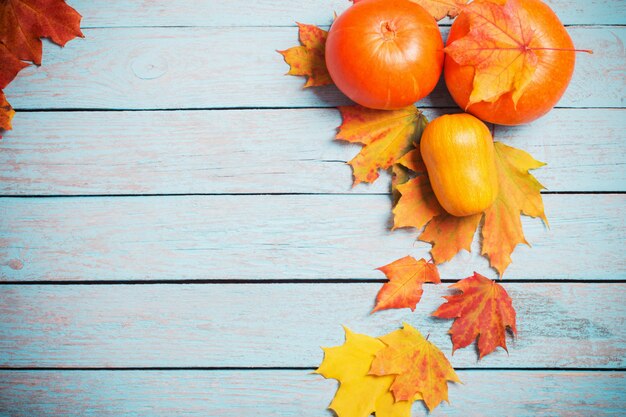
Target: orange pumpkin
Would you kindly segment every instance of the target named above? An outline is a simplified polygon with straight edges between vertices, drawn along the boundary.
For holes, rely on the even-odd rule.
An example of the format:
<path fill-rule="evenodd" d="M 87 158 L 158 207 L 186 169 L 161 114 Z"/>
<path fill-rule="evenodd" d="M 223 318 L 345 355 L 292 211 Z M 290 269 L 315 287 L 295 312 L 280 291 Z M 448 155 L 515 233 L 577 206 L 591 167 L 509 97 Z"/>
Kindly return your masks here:
<path fill-rule="evenodd" d="M 443 41 L 437 24 L 433 17 L 421 6 L 408 0 L 361 0 L 356 2 L 334 21 L 330 29 L 326 43 L 325 55 L 328 71 L 335 85 L 352 100 L 366 107 L 378 109 L 398 109 L 412 104 L 429 94 L 434 88 L 439 80 L 443 65 Z"/>
<path fill-rule="evenodd" d="M 565 28 L 556 15 L 546 4 L 539 0 L 519 0 L 520 7 L 527 10 L 530 20 L 522 23 L 533 28 L 534 34 L 531 46 L 538 57 L 538 65 L 527 88 L 515 106 L 510 91 L 493 102 L 482 101 L 468 106 L 473 87 L 475 70 L 473 66 L 461 66 L 449 56 L 445 57 L 444 72 L 445 82 L 452 97 L 461 108 L 485 121 L 505 125 L 516 125 L 530 122 L 542 116 L 552 109 L 563 95 L 571 79 L 574 70 L 575 60 L 574 46 L 570 37 Z M 462 12 L 453 23 L 447 41 L 447 45 L 467 35 L 470 30 L 468 14 Z"/>
<path fill-rule="evenodd" d="M 491 206 L 497 196 L 499 190 L 494 146 L 492 136 L 487 126 L 480 120 L 469 114 L 443 115 L 428 124 L 423 133 L 420 144 L 421 153 L 426 166 L 432 187 L 441 206 L 449 213 L 455 216 L 466 216 L 482 212 Z"/>

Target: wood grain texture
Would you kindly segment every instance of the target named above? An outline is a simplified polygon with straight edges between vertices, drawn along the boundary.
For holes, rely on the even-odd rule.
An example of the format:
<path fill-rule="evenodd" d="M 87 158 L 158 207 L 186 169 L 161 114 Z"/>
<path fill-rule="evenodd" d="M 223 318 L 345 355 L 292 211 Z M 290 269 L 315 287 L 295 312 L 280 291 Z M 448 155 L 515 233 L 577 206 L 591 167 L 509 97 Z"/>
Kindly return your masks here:
<path fill-rule="evenodd" d="M 63 49 L 48 45 L 43 66 L 25 68 L 4 92 L 13 106 L 18 109 L 57 109 L 62 108 L 105 109 L 151 109 L 267 107 L 332 107 L 349 102 L 332 86 L 303 90 L 303 77 L 284 76 L 288 68 L 276 50 L 289 48 L 297 44 L 297 30 L 291 26 L 270 28 L 126 28 L 85 30 L 86 39 L 74 40 Z M 624 103 L 626 78 L 624 72 L 626 27 L 571 27 L 569 31 L 577 47 L 595 49 L 595 55 L 579 54 L 575 74 L 569 87 L 558 107 L 621 107 Z M 455 106 L 441 82 L 433 93 L 418 104 L 427 107 Z"/>
<path fill-rule="evenodd" d="M 317 0 L 313 3 L 309 0 L 258 0 L 253 2 L 242 0 L 219 1 L 215 0 L 197 0 L 192 2 L 184 0 L 151 0 L 148 5 L 144 2 L 132 2 L 121 0 L 108 1 L 104 0 L 70 0 L 70 4 L 82 13 L 83 17 L 82 28 L 99 27 L 178 26 L 292 26 L 295 21 L 325 25 L 329 24 L 334 11 L 340 13 L 350 5 L 349 0 Z M 564 24 L 623 24 L 626 7 L 625 2 L 606 0 L 590 0 L 577 2 L 573 8 L 571 0 L 546 0 Z M 445 20 L 442 24 L 449 24 L 450 20 Z"/>
<path fill-rule="evenodd" d="M 266 415 L 286 417 L 332 417 L 332 413 L 324 408 L 333 397 L 336 384 L 304 371 L 164 371 L 139 372 L 135 371 L 109 372 L 0 371 L 0 414 L 21 417 L 61 415 L 69 417 L 98 416 L 152 416 L 156 417 L 185 416 L 247 416 Z M 468 371 L 458 371 L 462 384 L 450 384 L 450 404 L 442 403 L 430 416 L 459 416 L 478 415 L 487 417 L 518 416 L 616 416 L 626 412 L 626 401 L 623 394 L 626 389 L 626 379 L 623 373 L 614 372 Z M 412 415 L 425 415 L 425 409 L 421 403 L 415 403 Z"/>
<path fill-rule="evenodd" d="M 408 254 L 426 258 L 430 245 L 415 241 L 416 233 L 411 230 L 389 231 L 390 199 L 387 195 L 272 195 L 241 196 L 210 196 L 77 198 L 0 198 L 0 228 L 2 232 L 0 250 L 0 276 L 2 280 L 42 280 L 249 279 L 280 279 L 383 278 L 376 268 Z M 622 247 L 626 237 L 623 212 L 626 195 L 545 195 L 544 199 L 551 229 L 547 230 L 539 219 L 523 218 L 525 235 L 534 247 L 518 246 L 505 276 L 510 279 L 543 279 L 624 280 L 626 268 Z M 493 277 L 485 258 L 480 257 L 476 239 L 471 254 L 463 251 L 451 262 L 440 267 L 442 277 L 456 279 L 470 275 L 475 270 Z"/>
<path fill-rule="evenodd" d="M 351 169 L 346 163 L 361 148 L 332 141 L 341 119 L 335 109 L 295 109 L 291 110 L 143 112 L 69 112 L 17 113 L 15 124 L 23 127 L 7 133 L 0 145 L 0 193 L 6 195 L 71 195 L 202 193 L 383 193 L 389 192 L 389 179 L 386 175 L 373 185 L 352 188 Z M 545 117 L 529 125 L 517 127 L 498 126 L 495 131 L 495 139 L 531 152 L 537 159 L 548 162 L 547 167 L 533 172 L 550 191 L 626 191 L 626 144 L 624 137 L 626 118 L 622 109 L 556 109 Z M 430 119 L 454 109 L 426 109 L 425 113 Z M 46 129 L 28 129 L 27 126 L 46 126 Z"/>
<path fill-rule="evenodd" d="M 357 332 L 380 336 L 396 329 L 404 320 L 412 324 L 450 355 L 451 343 L 447 331 L 453 322 L 429 316 L 443 301 L 440 297 L 450 293 L 444 285 L 427 285 L 422 300 L 413 314 L 409 309 L 385 311 L 370 315 L 380 283 L 362 284 L 232 284 L 56 286 L 3 286 L 0 309 L 0 367 L 315 367 L 323 359 L 320 347 L 343 344 L 343 324 Z M 626 306 L 622 301 L 626 284 L 572 284 L 504 283 L 517 311 L 519 338 L 514 341 L 507 341 L 510 355 L 501 349 L 479 361 L 474 347 L 456 351 L 451 360 L 454 367 L 567 368 L 619 368 L 626 364 Z"/>

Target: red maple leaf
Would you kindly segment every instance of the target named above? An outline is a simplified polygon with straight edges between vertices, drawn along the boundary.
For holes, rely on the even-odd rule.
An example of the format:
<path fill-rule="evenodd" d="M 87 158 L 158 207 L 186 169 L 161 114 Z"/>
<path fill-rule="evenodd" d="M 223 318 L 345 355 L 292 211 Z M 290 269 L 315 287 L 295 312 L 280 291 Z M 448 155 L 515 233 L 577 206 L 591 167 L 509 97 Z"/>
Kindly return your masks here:
<path fill-rule="evenodd" d="M 19 59 L 33 62 L 37 65 L 41 65 L 42 48 L 41 37 L 49 38 L 58 45 L 63 46 L 70 40 L 78 36 L 83 37 L 80 27 L 81 15 L 62 0 L 1 0 L 0 5 L 0 41 Z"/>
<path fill-rule="evenodd" d="M 444 297 L 447 301 L 438 308 L 432 315 L 436 317 L 455 320 L 449 331 L 453 344 L 453 352 L 457 349 L 466 347 L 478 338 L 477 344 L 480 358 L 492 352 L 499 346 L 507 350 L 506 341 L 506 331 L 508 327 L 515 336 L 516 332 L 516 315 L 511 299 L 503 287 L 497 283 L 477 273 L 449 287 L 462 291 L 458 294 Z"/>

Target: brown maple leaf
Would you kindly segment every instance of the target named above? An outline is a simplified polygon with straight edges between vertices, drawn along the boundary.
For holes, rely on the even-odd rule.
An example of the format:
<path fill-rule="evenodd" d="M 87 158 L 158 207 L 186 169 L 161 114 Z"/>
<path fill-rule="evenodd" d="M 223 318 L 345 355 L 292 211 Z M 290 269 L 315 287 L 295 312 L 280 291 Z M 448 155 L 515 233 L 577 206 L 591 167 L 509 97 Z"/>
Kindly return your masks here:
<path fill-rule="evenodd" d="M 425 9 L 438 21 L 447 16 L 453 18 L 457 16 L 468 2 L 470 0 L 409 0 L 420 5 Z"/>
<path fill-rule="evenodd" d="M 512 92 L 512 98 L 515 105 L 527 87 L 538 65 L 538 56 L 533 48 L 540 48 L 532 28 L 527 24 L 530 20 L 527 13 L 519 4 L 518 0 L 508 0 L 503 5 L 488 1 L 475 1 L 465 7 L 464 12 L 468 17 L 470 29 L 467 35 L 453 42 L 445 48 L 445 52 L 459 64 L 473 66 L 475 70 L 472 92 L 467 107 L 480 101 L 493 102 L 505 93 Z"/>
<path fill-rule="evenodd" d="M 12 126 L 11 127 L 11 122 L 13 117 L 15 113 L 11 106 L 6 99 L 4 94 L 0 89 L 0 140 L 2 137 L 2 130 L 10 130 Z"/>
<path fill-rule="evenodd" d="M 4 44 L 0 43 L 0 90 L 4 89 L 15 77 L 19 71 L 28 65 L 28 64 L 16 58 L 13 54 Z"/>
<path fill-rule="evenodd" d="M 410 106 L 396 110 L 376 110 L 356 105 L 339 107 L 343 121 L 336 136 L 336 140 L 358 143 L 365 145 L 356 157 L 349 162 L 353 169 L 354 179 L 354 185 L 364 182 L 371 183 L 378 179 L 380 169 L 388 169 L 410 150 L 414 148 L 414 143 L 418 141 L 427 122 L 425 116 L 414 106 Z"/>
<path fill-rule="evenodd" d="M 395 187 L 400 196 L 393 210 L 394 218 L 394 228 L 409 227 L 420 229 L 426 225 L 418 239 L 432 244 L 431 256 L 437 265 L 451 259 L 462 249 L 470 251 L 470 246 L 483 215 L 485 220 L 482 230 L 482 254 L 487 256 L 491 265 L 501 276 L 511 262 L 510 256 L 518 244 L 527 243 L 524 237 L 520 218 L 521 214 L 540 218 L 547 223 L 540 191 L 544 188 L 528 171 L 545 165 L 525 152 L 494 141 L 499 183 L 499 193 L 493 205 L 483 213 L 464 217 L 456 217 L 446 213 L 437 201 L 427 176 L 416 153 L 419 149 L 414 150 L 399 161 L 405 166 L 409 165 L 422 173 Z"/>
<path fill-rule="evenodd" d="M 503 287 L 497 283 L 475 272 L 472 277 L 466 278 L 449 287 L 459 290 L 460 294 L 444 297 L 447 301 L 434 312 L 433 316 L 446 319 L 455 319 L 450 331 L 454 351 L 469 345 L 478 337 L 478 343 L 479 359 L 492 352 L 499 346 L 507 350 L 506 341 L 506 331 L 508 327 L 515 336 L 516 332 L 516 315 L 511 299 Z"/>
<path fill-rule="evenodd" d="M 325 45 L 328 32 L 312 25 L 298 23 L 299 31 L 299 38 L 301 45 L 282 51 L 278 51 L 284 58 L 285 61 L 290 67 L 287 75 L 306 76 L 307 78 L 304 88 L 319 86 L 328 85 L 333 83 L 328 72 L 325 61 Z"/>
<path fill-rule="evenodd" d="M 382 286 L 376 297 L 376 305 L 372 312 L 388 309 L 410 308 L 414 312 L 417 302 L 418 304 L 423 293 L 422 284 L 428 282 L 438 284 L 441 282 L 436 265 L 430 263 L 423 259 L 417 260 L 410 256 L 407 256 L 377 269 L 385 274 L 389 281 Z"/>
<path fill-rule="evenodd" d="M 33 62 L 37 65 L 41 65 L 42 45 L 40 38 L 48 38 L 58 45 L 63 46 L 70 40 L 76 37 L 83 37 L 80 27 L 81 15 L 62 0 L 2 0 L 0 4 L 0 41 L 19 59 Z"/>
<path fill-rule="evenodd" d="M 396 401 L 412 400 L 417 395 L 421 396 L 428 409 L 432 411 L 442 401 L 448 401 L 448 381 L 461 382 L 443 353 L 433 344 L 426 339 L 415 329 L 405 322 L 402 329 L 379 338 L 386 346 L 376 353 L 370 369 L 370 374 L 382 376 L 387 375 L 396 375 L 390 389 Z"/>

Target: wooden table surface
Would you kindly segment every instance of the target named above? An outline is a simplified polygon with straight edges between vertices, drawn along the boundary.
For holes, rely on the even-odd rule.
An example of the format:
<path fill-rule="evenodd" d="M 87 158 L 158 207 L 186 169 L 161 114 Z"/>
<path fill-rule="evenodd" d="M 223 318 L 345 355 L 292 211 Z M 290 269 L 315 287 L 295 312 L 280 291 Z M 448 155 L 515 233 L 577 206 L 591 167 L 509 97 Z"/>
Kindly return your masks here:
<path fill-rule="evenodd" d="M 310 373 L 322 360 L 321 347 L 343 343 L 342 323 L 359 332 L 380 336 L 407 321 L 428 334 L 449 355 L 452 346 L 446 332 L 450 323 L 429 318 L 446 286 L 428 286 L 415 314 L 406 309 L 368 315 L 383 278 L 374 268 L 406 255 L 427 256 L 428 245 L 416 242 L 416 231 L 389 232 L 389 177 L 385 174 L 375 185 L 351 188 L 351 171 L 345 163 L 359 149 L 332 141 L 340 117 L 334 107 L 348 102 L 334 87 L 302 91 L 303 79 L 283 76 L 288 68 L 275 50 L 297 45 L 296 21 L 328 26 L 333 11 L 341 12 L 350 4 L 343 0 L 173 0 L 135 1 L 73 0 L 69 3 L 82 13 L 85 39 L 71 41 L 65 49 L 46 43 L 42 67 L 25 68 L 5 92 L 18 112 L 0 147 L 0 416 L 324 416 L 337 384 Z M 451 404 L 438 407 L 433 416 L 613 415 L 626 414 L 626 271 L 624 209 L 626 203 L 625 80 L 626 2 L 621 0 L 549 0 L 579 48 L 593 48 L 594 55 L 579 54 L 573 82 L 555 110 L 528 126 L 495 128 L 496 139 L 528 151 L 549 164 L 535 173 L 549 190 L 543 193 L 551 229 L 525 217 L 524 227 L 532 248 L 518 246 L 503 282 L 518 311 L 519 339 L 479 362 L 473 348 L 458 351 L 451 360 L 465 384 L 450 387 Z M 440 269 L 448 284 L 477 271 L 495 278 L 474 244 L 474 253 L 463 253 Z M 432 117 L 455 108 L 443 86 L 417 105 Z M 413 415 L 426 414 L 418 402 Z"/>

